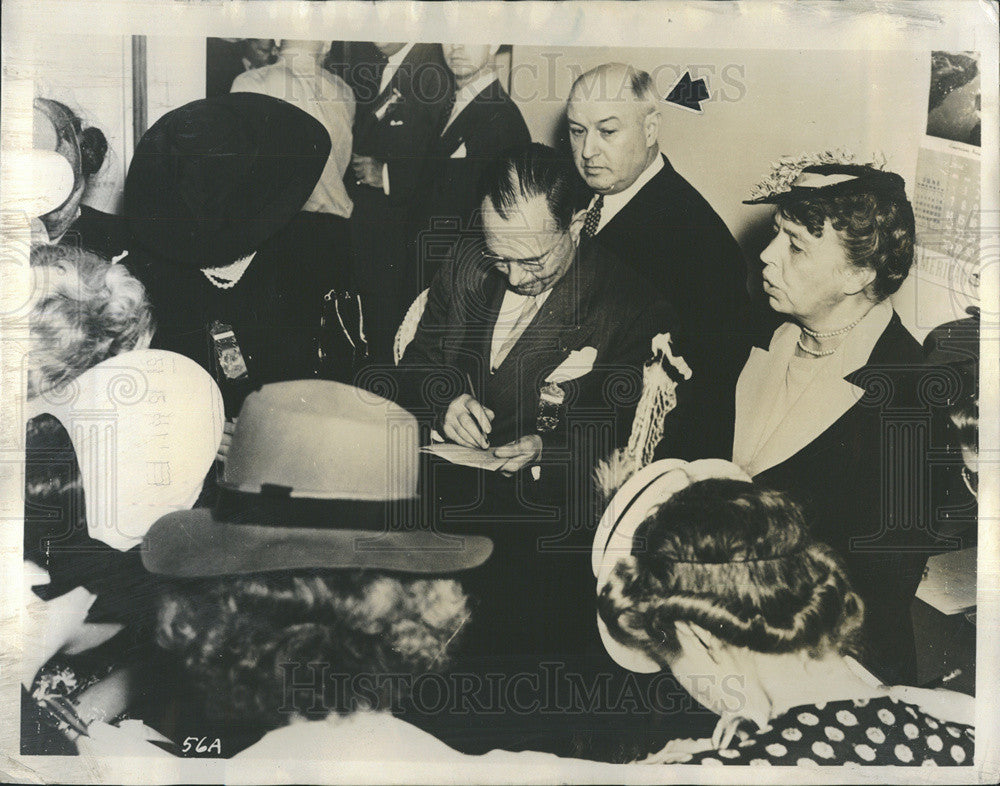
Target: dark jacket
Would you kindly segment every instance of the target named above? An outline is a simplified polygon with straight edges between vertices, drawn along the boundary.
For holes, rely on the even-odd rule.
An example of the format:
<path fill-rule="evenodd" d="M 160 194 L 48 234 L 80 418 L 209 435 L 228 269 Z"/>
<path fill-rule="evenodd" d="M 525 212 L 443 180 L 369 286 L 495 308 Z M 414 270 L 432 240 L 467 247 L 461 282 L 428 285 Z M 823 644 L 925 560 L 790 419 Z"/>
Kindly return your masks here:
<path fill-rule="evenodd" d="M 928 555 L 948 547 L 951 541 L 935 532 L 931 516 L 929 447 L 932 410 L 927 398 L 928 384 L 933 387 L 933 370 L 923 365 L 922 349 L 894 313 L 864 364 L 844 378 L 860 390 L 844 401 L 842 415 L 834 409 L 827 413 L 833 423 L 790 455 L 754 474 L 755 483 L 786 492 L 803 505 L 814 537 L 832 547 L 844 560 L 852 583 L 865 602 L 867 651 L 861 661 L 886 683 L 914 684 L 917 675 L 910 608 Z M 801 396 L 811 398 L 813 407 L 832 407 L 833 391 L 826 397 L 812 395 L 808 389 Z M 748 414 L 739 399 L 738 418 Z"/>
<path fill-rule="evenodd" d="M 119 256 L 128 248 L 128 237 L 126 223 L 123 217 L 98 210 L 81 203 L 79 217 L 72 223 L 59 242 L 64 245 L 78 246 L 95 253 L 109 261 Z"/>
<path fill-rule="evenodd" d="M 669 451 L 663 455 L 688 459 L 725 456 L 732 441 L 732 399 L 735 383 L 749 350 L 745 322 L 749 308 L 746 266 L 739 247 L 726 225 L 705 198 L 673 168 L 665 155 L 662 168 L 597 234 L 593 239 L 662 290 L 661 294 L 673 303 L 688 343 L 685 359 L 694 371 L 692 386 L 701 409 L 699 417 L 702 437 L 695 452 L 684 456 Z"/>
<path fill-rule="evenodd" d="M 608 658 L 599 639 L 590 553 L 596 524 L 604 505 L 591 486 L 594 463 L 627 440 L 652 336 L 670 330 L 674 322 L 670 306 L 630 268 L 597 246 L 588 246 L 552 290 L 541 310 L 493 376 L 488 373 L 493 326 L 506 289 L 506 277 L 461 259 L 442 268 L 433 282 L 422 322 L 397 371 L 400 397 L 423 421 L 432 422 L 455 396 L 467 391 L 466 372 L 481 401 L 496 412 L 490 441 L 494 446 L 534 432 L 542 381 L 573 351 L 593 346 L 598 353 L 592 372 L 564 385 L 566 403 L 556 430 L 544 433 L 539 481 L 522 471 L 512 478 L 451 466 L 427 465 L 423 475 L 436 530 L 444 535 L 475 533 L 491 537 L 495 551 L 486 564 L 462 575 L 463 584 L 476 604 L 454 670 L 482 680 L 470 700 L 489 703 L 486 674 L 514 674 L 540 680 L 563 697 L 594 689 L 595 702 L 571 699 L 569 712 L 522 712 L 515 703 L 501 701 L 493 713 L 474 713 L 456 725 L 453 714 L 415 712 L 412 720 L 467 753 L 483 753 L 493 748 L 546 750 L 558 754 L 619 761 L 642 756 L 675 736 L 708 734 L 689 713 L 663 713 L 658 698 L 606 724 L 613 705 L 630 689 L 648 696 L 681 695 L 669 675 L 650 680 L 624 672 Z M 682 416 L 682 406 L 667 415 L 668 428 Z M 682 399 L 686 382 L 680 382 L 676 393 Z"/>
<path fill-rule="evenodd" d="M 252 387 L 273 382 L 309 378 L 319 374 L 318 352 L 325 295 L 332 289 L 341 289 L 343 272 L 330 263 L 331 252 L 314 244 L 310 217 L 302 213 L 260 247 L 240 280 L 229 290 L 212 285 L 200 269 L 163 262 L 142 251 L 133 251 L 124 262 L 146 287 L 157 323 L 152 347 L 173 351 L 191 358 L 217 377 L 215 354 L 208 327 L 216 319 L 231 326 L 244 358 L 250 378 L 247 384 L 230 385 L 220 380 L 228 416 L 235 416 L 243 399 Z M 343 371 L 350 378 L 350 368 Z"/>
<path fill-rule="evenodd" d="M 431 146 L 412 207 L 410 252 L 418 273 L 420 289 L 429 286 L 437 270 L 455 256 L 460 239 L 479 232 L 474 216 L 481 203 L 480 180 L 487 167 L 509 149 L 530 143 L 530 134 L 519 109 L 498 81 L 494 80 L 467 105 Z"/>
<path fill-rule="evenodd" d="M 357 185 L 350 168 L 345 179 L 354 205 L 352 221 L 355 284 L 364 294 L 379 294 L 388 291 L 416 295 L 416 276 L 406 263 L 406 245 L 409 209 L 420 181 L 425 159 L 441 129 L 442 117 L 454 88 L 438 44 L 416 44 L 403 60 L 384 90 L 370 102 L 359 104 L 354 127 L 354 152 L 377 159 L 388 166 L 389 194 L 366 185 Z M 392 99 L 394 89 L 399 97 Z"/>
<path fill-rule="evenodd" d="M 496 319 L 506 290 L 506 277 L 491 268 L 483 269 L 481 262 L 463 259 L 442 269 L 434 280 L 420 325 L 400 364 L 404 404 L 419 417 L 438 419 L 449 403 L 467 387 L 466 374 L 471 379 L 479 400 L 495 412 L 490 443 L 499 445 L 535 432 L 541 389 L 547 376 L 574 351 L 592 347 L 598 352 L 592 371 L 562 385 L 566 402 L 556 429 L 542 433 L 545 448 L 568 449 L 575 433 L 578 438 L 594 426 L 604 432 L 604 454 L 626 442 L 641 387 L 642 364 L 651 355 L 650 340 L 656 335 L 670 330 L 673 320 L 669 305 L 657 297 L 630 269 L 597 247 L 583 249 L 564 277 L 555 285 L 541 309 L 493 375 L 489 370 L 490 348 Z M 445 393 L 438 401 L 424 395 L 435 389 L 434 379 Z"/>

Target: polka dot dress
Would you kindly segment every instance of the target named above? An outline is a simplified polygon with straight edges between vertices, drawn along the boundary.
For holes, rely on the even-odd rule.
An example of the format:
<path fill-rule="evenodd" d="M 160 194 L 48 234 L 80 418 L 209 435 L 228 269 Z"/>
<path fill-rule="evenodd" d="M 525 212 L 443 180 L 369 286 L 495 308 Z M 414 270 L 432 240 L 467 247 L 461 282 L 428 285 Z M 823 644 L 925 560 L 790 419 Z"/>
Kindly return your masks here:
<path fill-rule="evenodd" d="M 917 765 L 928 766 L 973 764 L 974 729 L 967 725 L 944 722 L 924 713 L 916 706 L 888 697 L 880 697 L 872 700 L 845 700 L 797 707 L 772 721 L 770 726 L 739 743 L 737 737 L 728 749 L 702 752 L 691 756 L 687 763 L 711 765 L 723 764 L 804 766 Z"/>

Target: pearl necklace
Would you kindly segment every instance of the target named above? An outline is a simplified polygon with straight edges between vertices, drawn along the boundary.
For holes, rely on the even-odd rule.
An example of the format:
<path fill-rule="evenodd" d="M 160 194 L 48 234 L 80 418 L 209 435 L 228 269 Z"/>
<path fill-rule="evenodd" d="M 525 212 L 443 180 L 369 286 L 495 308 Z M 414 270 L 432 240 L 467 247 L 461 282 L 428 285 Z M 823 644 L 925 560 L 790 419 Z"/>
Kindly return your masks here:
<path fill-rule="evenodd" d="M 837 349 L 821 350 L 817 351 L 807 347 L 803 343 L 801 337 L 797 341 L 797 345 L 799 349 L 814 357 L 825 357 L 835 353 Z"/>
<path fill-rule="evenodd" d="M 848 325 L 838 330 L 824 332 L 814 331 L 804 326 L 800 326 L 802 331 L 806 334 L 815 339 L 830 338 L 845 334 L 857 326 L 867 313 L 860 316 L 854 321 Z"/>
<path fill-rule="evenodd" d="M 825 332 L 815 331 L 810 329 L 804 325 L 800 325 L 802 333 L 816 339 L 821 339 L 830 338 L 846 334 L 859 324 L 860 322 L 867 314 L 867 312 L 860 316 L 850 324 L 840 329 Z M 836 348 L 827 350 L 814 350 L 804 345 L 801 336 L 797 340 L 797 345 L 800 350 L 814 357 L 826 357 L 836 353 Z"/>
<path fill-rule="evenodd" d="M 250 254 L 226 266 L 211 268 L 203 268 L 202 272 L 212 285 L 222 289 L 230 289 L 237 284 L 245 272 L 256 253 L 255 251 Z"/>

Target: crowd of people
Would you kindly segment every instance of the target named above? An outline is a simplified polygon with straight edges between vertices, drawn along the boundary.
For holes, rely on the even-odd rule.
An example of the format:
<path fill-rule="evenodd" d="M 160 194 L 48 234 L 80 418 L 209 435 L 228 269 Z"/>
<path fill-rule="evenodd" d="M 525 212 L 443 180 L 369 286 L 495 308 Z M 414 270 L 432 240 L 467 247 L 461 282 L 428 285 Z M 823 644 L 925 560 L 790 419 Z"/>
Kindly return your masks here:
<path fill-rule="evenodd" d="M 875 164 L 818 153 L 765 178 L 746 203 L 773 205 L 773 239 L 761 253 L 763 292 L 752 292 L 742 251 L 721 217 L 660 150 L 663 104 L 646 72 L 611 62 L 580 74 L 566 97 L 567 138 L 561 150 L 535 142 L 497 72 L 498 45 L 248 40 L 215 44 L 232 68 L 199 99 L 165 113 L 137 141 L 125 182 L 122 216 L 101 213 L 81 202 L 108 146 L 70 107 L 45 97 L 35 99 L 35 148 L 63 155 L 73 172 L 71 191 L 34 225 L 26 419 L 25 577 L 40 633 L 23 670 L 21 745 L 25 753 L 185 755 L 184 738 L 218 739 L 214 756 L 547 763 L 566 757 L 625 763 L 971 764 L 975 747 L 970 697 L 919 688 L 910 608 L 927 557 L 975 534 L 977 358 L 974 342 L 939 337 L 925 349 L 907 331 L 890 303 L 914 262 L 914 217 L 902 177 Z M 975 317 L 945 327 L 951 337 L 977 335 Z"/>

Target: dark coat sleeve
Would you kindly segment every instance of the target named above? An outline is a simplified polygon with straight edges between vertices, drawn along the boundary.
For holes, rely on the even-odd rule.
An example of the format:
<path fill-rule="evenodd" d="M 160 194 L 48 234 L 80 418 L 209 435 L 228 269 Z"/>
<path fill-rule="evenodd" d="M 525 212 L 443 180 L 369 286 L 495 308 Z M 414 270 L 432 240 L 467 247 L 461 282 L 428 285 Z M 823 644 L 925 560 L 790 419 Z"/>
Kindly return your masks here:
<path fill-rule="evenodd" d="M 396 368 L 384 375 L 393 380 L 392 389 L 398 404 L 411 411 L 424 425 L 431 426 L 439 421 L 450 402 L 464 391 L 464 377 L 450 362 L 446 347 L 457 341 L 461 333 L 461 325 L 455 321 L 459 315 L 453 305 L 453 289 L 457 275 L 454 266 L 446 266 L 439 271 L 428 291 L 428 299 L 415 335 Z"/>

